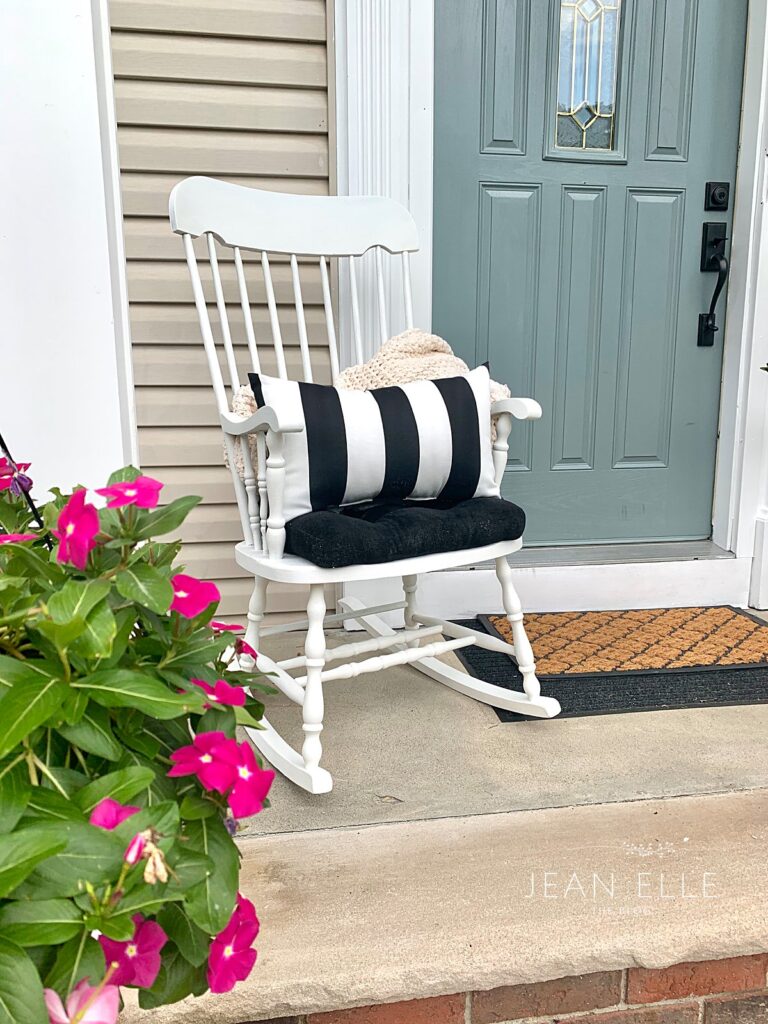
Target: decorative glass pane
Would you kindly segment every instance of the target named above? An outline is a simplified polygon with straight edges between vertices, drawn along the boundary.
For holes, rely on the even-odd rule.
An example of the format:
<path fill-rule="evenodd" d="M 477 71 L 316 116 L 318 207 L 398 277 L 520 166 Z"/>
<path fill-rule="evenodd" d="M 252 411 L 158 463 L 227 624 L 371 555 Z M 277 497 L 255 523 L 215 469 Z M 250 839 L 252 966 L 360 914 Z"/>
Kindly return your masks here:
<path fill-rule="evenodd" d="M 576 149 L 611 150 L 614 144 L 616 103 L 617 62 L 621 0 L 560 0 L 560 17 L 558 81 L 555 145 L 561 148 Z"/>

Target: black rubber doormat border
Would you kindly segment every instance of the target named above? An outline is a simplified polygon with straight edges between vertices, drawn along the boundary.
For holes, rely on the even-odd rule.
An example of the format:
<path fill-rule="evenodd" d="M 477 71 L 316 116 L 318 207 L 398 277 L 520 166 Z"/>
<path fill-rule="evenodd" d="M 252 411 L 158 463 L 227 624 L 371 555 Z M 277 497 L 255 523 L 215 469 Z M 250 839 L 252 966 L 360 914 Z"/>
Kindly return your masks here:
<path fill-rule="evenodd" d="M 744 705 L 768 703 L 768 664 L 735 667 L 708 666 L 682 669 L 553 676 L 540 677 L 542 693 L 556 698 L 561 704 L 561 717 L 581 717 L 703 707 Z M 468 672 L 475 677 L 507 689 L 522 690 L 522 678 L 512 658 L 471 645 L 456 652 Z M 484 615 L 480 618 L 456 620 L 460 624 L 497 636 Z M 501 722 L 510 723 L 533 721 L 530 717 L 494 708 Z"/>

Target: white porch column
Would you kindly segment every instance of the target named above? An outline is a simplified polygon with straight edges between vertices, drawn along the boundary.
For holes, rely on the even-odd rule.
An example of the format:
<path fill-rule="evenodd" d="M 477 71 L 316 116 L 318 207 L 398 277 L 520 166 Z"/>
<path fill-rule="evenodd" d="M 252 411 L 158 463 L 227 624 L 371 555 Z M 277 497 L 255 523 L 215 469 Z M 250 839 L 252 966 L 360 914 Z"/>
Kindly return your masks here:
<path fill-rule="evenodd" d="M 433 44 L 433 0 L 335 0 L 337 191 L 343 195 L 380 195 L 395 199 L 410 209 L 419 229 L 422 250 L 411 257 L 415 326 L 428 329 L 431 325 L 432 147 Z M 358 270 L 358 288 L 361 293 L 361 319 L 365 358 L 372 356 L 379 344 L 373 260 L 366 256 Z M 387 314 L 390 337 L 405 328 L 399 263 L 389 268 L 385 259 Z M 348 273 L 343 266 L 339 283 L 342 364 L 353 363 Z"/>
<path fill-rule="evenodd" d="M 17 459 L 31 460 L 36 495 L 44 500 L 47 486 L 102 485 L 110 471 L 134 458 L 133 400 L 128 328 L 106 0 L 65 0 L 5 0 L 0 6 L 0 35 L 6 43 L 0 69 L 0 136 L 4 153 L 0 162 L 0 388 L 0 431 Z"/>

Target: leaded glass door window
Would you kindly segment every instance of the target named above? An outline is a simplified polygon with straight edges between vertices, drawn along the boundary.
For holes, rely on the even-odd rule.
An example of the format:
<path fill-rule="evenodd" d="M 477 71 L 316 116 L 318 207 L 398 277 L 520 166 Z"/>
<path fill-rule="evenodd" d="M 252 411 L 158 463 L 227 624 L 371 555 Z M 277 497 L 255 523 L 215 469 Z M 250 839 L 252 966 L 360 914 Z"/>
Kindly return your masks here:
<path fill-rule="evenodd" d="M 606 162 L 624 162 L 629 83 L 628 67 L 633 43 L 631 29 L 633 0 L 549 0 L 550 14 L 547 66 L 547 95 L 548 125 L 544 141 L 544 158 Z"/>
<path fill-rule="evenodd" d="M 560 0 L 560 10 L 557 109 L 555 128 L 555 145 L 560 148 L 609 150 L 613 148 L 615 130 L 619 32 L 621 0 Z"/>

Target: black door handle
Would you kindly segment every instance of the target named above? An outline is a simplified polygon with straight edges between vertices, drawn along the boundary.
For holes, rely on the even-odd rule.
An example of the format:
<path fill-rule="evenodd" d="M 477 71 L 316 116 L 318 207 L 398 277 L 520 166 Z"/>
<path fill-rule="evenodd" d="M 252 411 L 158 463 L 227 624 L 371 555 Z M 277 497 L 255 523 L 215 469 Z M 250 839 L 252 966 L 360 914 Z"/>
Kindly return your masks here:
<path fill-rule="evenodd" d="M 710 347 L 714 345 L 714 335 L 719 329 L 716 323 L 715 307 L 727 279 L 729 268 L 727 256 L 721 255 L 712 257 L 712 262 L 717 264 L 718 276 L 708 312 L 699 314 L 698 337 L 698 347 Z"/>
<path fill-rule="evenodd" d="M 718 300 L 727 280 L 729 264 L 725 251 L 727 225 L 725 223 L 705 222 L 702 227 L 702 240 L 700 270 L 706 272 L 717 271 L 718 276 L 708 312 L 699 314 L 698 323 L 698 338 L 697 343 L 699 347 L 710 347 L 714 345 L 715 334 L 718 330 L 715 311 Z"/>

